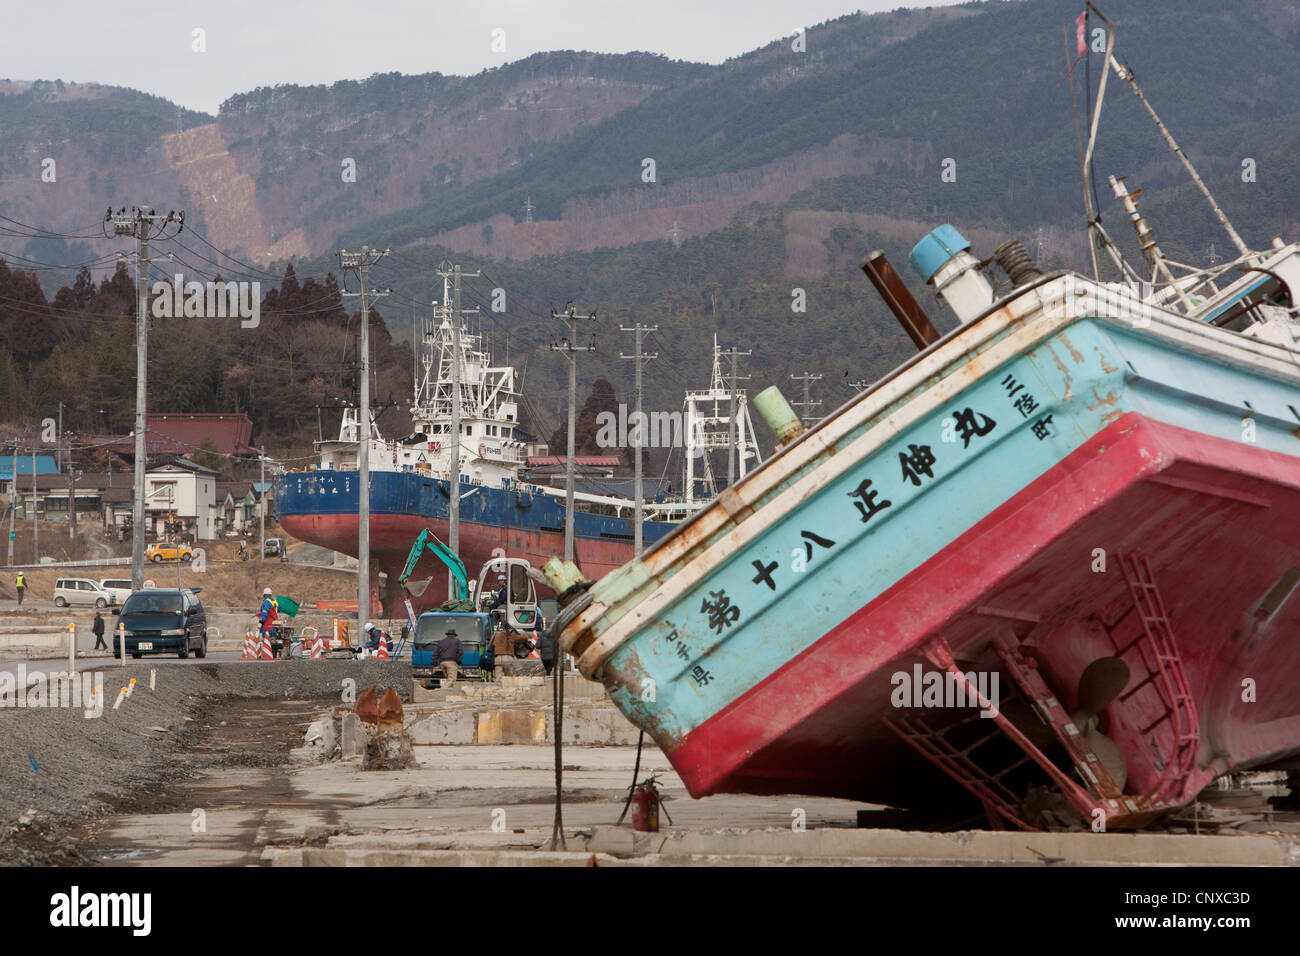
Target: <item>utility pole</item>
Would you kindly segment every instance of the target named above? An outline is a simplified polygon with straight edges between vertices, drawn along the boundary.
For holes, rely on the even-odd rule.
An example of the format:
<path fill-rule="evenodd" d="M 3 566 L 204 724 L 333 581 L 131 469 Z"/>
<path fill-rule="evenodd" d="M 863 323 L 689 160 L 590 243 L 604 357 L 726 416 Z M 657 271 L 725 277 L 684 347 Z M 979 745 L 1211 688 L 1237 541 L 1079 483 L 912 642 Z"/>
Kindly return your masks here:
<path fill-rule="evenodd" d="M 175 506 L 175 483 L 170 483 L 168 487 L 169 510 L 172 514 L 172 520 L 177 522 Z M 181 591 L 181 566 L 183 562 L 181 561 L 179 548 L 180 540 L 178 535 L 176 539 L 178 547 L 176 566 L 177 576 L 177 590 Z"/>
<path fill-rule="evenodd" d="M 32 486 L 33 495 L 32 508 L 32 516 L 34 551 L 33 564 L 40 564 L 39 543 L 37 482 L 36 475 L 36 453 L 33 449 L 31 456 Z"/>
<path fill-rule="evenodd" d="M 791 381 L 801 381 L 803 385 L 803 402 L 790 403 L 800 408 L 800 419 L 806 425 L 816 420 L 816 416 L 810 414 L 811 408 L 822 405 L 821 401 L 814 402 L 810 400 L 810 383 L 822 380 L 823 375 L 806 372 L 802 375 L 790 375 Z"/>
<path fill-rule="evenodd" d="M 62 456 L 63 434 L 63 425 L 62 421 L 63 415 L 64 403 L 60 401 L 58 404 L 58 434 L 56 452 L 56 468 L 59 473 L 62 473 Z"/>
<path fill-rule="evenodd" d="M 14 525 L 16 510 L 18 447 L 15 443 L 13 454 L 13 475 L 12 490 L 9 498 L 10 522 L 7 562 L 11 567 L 14 562 L 14 543 L 16 535 Z"/>
<path fill-rule="evenodd" d="M 564 313 L 552 310 L 551 317 L 568 322 L 569 336 L 566 342 L 559 344 L 551 344 L 550 350 L 566 353 L 569 361 L 569 379 L 568 402 L 566 480 L 566 512 L 564 545 L 566 562 L 574 562 L 575 549 L 574 542 L 574 495 L 575 461 L 576 395 L 576 370 L 577 352 L 595 352 L 594 337 L 588 346 L 576 346 L 578 320 L 595 320 L 596 312 L 580 316 L 571 305 Z"/>
<path fill-rule="evenodd" d="M 643 361 L 659 357 L 657 353 L 642 353 L 643 334 L 657 332 L 658 326 L 644 326 L 638 321 L 632 329 L 621 325 L 620 331 L 635 332 L 635 353 L 631 356 L 621 353 L 621 358 L 635 360 L 635 411 L 637 426 L 637 440 L 634 445 L 635 490 L 634 495 L 634 556 L 639 557 L 643 549 L 642 517 L 644 496 L 643 489 L 643 467 L 642 450 L 646 436 L 646 423 L 642 405 L 642 375 Z"/>
<path fill-rule="evenodd" d="M 134 207 L 129 214 L 124 207 L 115 214 L 110 208 L 103 221 L 113 223 L 115 236 L 131 236 L 137 239 L 137 375 L 134 456 L 132 563 L 132 587 L 137 590 L 142 587 L 144 575 L 145 497 L 147 381 L 149 243 L 152 239 L 162 237 L 170 223 L 178 223 L 177 236 L 183 231 L 184 213 L 169 212 L 166 217 L 154 214 L 151 206 Z"/>
<path fill-rule="evenodd" d="M 462 396 L 461 391 L 461 352 L 460 335 L 462 320 L 460 281 L 462 277 L 476 278 L 482 273 L 464 273 L 458 264 L 449 268 L 445 261 L 436 273 L 444 279 L 444 309 L 448 310 L 448 280 L 451 281 L 451 302 L 448 314 L 452 331 L 452 387 L 451 456 L 448 469 L 449 491 L 448 517 L 449 521 L 449 548 L 459 557 L 460 470 Z M 449 593 L 454 584 L 449 577 Z"/>
<path fill-rule="evenodd" d="M 74 462 L 72 461 L 71 450 L 69 448 L 69 468 L 68 472 L 69 488 L 69 536 L 70 540 L 75 540 L 76 534 L 76 517 L 75 484 L 76 475 Z"/>
<path fill-rule="evenodd" d="M 266 514 L 265 501 L 266 484 L 265 467 L 265 450 L 263 445 L 259 450 L 259 461 L 260 471 L 259 494 L 260 540 L 259 561 L 264 561 L 265 555 L 265 518 Z"/>
<path fill-rule="evenodd" d="M 724 353 L 730 357 L 731 366 L 730 373 L 730 390 L 728 456 L 728 486 L 734 484 L 735 478 L 737 446 L 737 423 L 736 419 L 737 397 L 736 384 L 738 380 L 748 380 L 750 376 L 737 376 L 737 359 L 742 356 L 747 357 L 752 355 L 752 351 L 739 351 L 733 346 Z"/>
<path fill-rule="evenodd" d="M 341 269 L 357 269 L 360 276 L 360 291 L 355 293 L 343 292 L 344 296 L 359 296 L 361 300 L 359 353 L 360 371 L 360 395 L 358 413 L 358 464 L 359 486 L 358 523 L 358 634 L 362 633 L 370 613 L 369 566 L 369 497 L 370 489 L 369 448 L 371 420 L 369 386 L 369 311 L 372 297 L 387 295 L 390 290 L 379 292 L 369 287 L 368 267 L 390 253 L 387 249 L 382 252 L 363 246 L 358 254 L 345 249 L 340 251 Z M 265 507 L 263 502 L 263 529 Z"/>

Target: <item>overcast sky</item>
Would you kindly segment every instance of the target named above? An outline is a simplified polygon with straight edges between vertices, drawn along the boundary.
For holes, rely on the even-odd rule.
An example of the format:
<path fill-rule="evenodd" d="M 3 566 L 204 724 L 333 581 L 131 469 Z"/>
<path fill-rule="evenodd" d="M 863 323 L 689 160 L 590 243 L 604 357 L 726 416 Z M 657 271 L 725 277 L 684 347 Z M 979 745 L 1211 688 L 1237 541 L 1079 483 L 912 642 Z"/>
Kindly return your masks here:
<path fill-rule="evenodd" d="M 948 5 L 956 0 L 528 0 L 228 0 L 169 0 L 163 3 L 134 0 L 47 0 L 6 4 L 0 40 L 0 79 L 98 82 L 126 86 L 167 97 L 187 107 L 213 113 L 228 95 L 278 83 L 314 84 L 363 78 L 377 72 L 472 74 L 540 51 L 573 49 L 609 52 L 650 51 L 678 59 L 717 63 L 813 24 L 859 10 L 873 12 L 897 8 Z M 493 52 L 493 30 L 504 30 L 505 52 Z M 203 29 L 206 52 L 193 52 L 195 29 Z"/>

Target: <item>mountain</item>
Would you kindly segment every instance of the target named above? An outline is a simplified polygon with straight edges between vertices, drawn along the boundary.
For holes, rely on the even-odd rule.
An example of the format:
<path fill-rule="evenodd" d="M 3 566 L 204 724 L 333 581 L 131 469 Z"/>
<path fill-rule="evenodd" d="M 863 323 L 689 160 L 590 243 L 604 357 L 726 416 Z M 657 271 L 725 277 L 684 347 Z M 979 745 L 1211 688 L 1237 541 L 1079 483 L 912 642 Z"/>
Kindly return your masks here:
<path fill-rule="evenodd" d="M 632 370 L 618 326 L 638 319 L 661 326 L 647 347 L 661 353 L 648 367 L 647 402 L 661 408 L 679 407 L 682 388 L 707 386 L 712 339 L 751 350 L 751 391 L 809 369 L 824 376 L 814 392 L 826 411 L 852 394 L 845 383 L 878 378 L 911 349 L 856 267 L 867 251 L 882 247 L 903 273 L 910 247 L 933 226 L 952 221 L 986 256 L 1004 237 L 1020 236 L 1045 265 L 1083 267 L 1086 258 L 1075 127 L 1066 72 L 1079 0 L 1009 0 L 837 18 L 717 65 L 685 63 L 650 54 L 544 53 L 470 77 L 390 74 L 325 86 L 259 89 L 227 99 L 215 117 L 181 111 L 163 99 L 105 87 L 0 81 L 0 213 L 0 255 L 15 269 L 33 266 L 49 298 L 74 275 L 41 264 L 80 262 L 123 249 L 123 241 L 99 239 L 101 209 L 143 202 L 186 211 L 187 235 L 172 247 L 180 271 L 278 283 L 286 259 L 323 285 L 340 246 L 392 248 L 371 279 L 393 293 L 381 306 L 395 340 L 409 338 L 412 318 L 442 293 L 431 271 L 446 258 L 485 273 L 465 286 L 466 302 L 481 305 L 483 332 L 522 369 L 540 427 L 549 431 L 562 417 L 564 366 L 548 346 L 562 328 L 548 314 L 568 302 L 599 311 L 597 351 L 579 362 L 583 381 L 605 378 L 626 398 Z M 1273 233 L 1300 234 L 1300 174 L 1293 163 L 1300 79 L 1300 0 L 1260 0 L 1245 7 L 1204 0 L 1111 0 L 1105 5 L 1118 30 L 1117 58 L 1133 67 L 1146 93 L 1249 242 L 1262 247 Z M 1127 85 L 1110 76 L 1094 167 L 1101 212 L 1114 238 L 1132 249 L 1131 231 L 1105 183 L 1109 174 L 1127 176 L 1166 251 L 1188 262 L 1229 254 L 1230 246 Z M 1093 51 L 1073 69 L 1078 113 L 1087 114 L 1084 79 L 1101 77 L 1103 54 Z M 304 409 L 266 414 L 285 442 L 304 443 Z M 231 405 L 235 395 L 214 386 L 184 401 Z M 39 181 L 45 156 L 58 160 L 58 183 Z M 287 381 L 276 402 L 315 390 Z M 331 389 L 349 380 L 342 372 L 327 377 Z"/>

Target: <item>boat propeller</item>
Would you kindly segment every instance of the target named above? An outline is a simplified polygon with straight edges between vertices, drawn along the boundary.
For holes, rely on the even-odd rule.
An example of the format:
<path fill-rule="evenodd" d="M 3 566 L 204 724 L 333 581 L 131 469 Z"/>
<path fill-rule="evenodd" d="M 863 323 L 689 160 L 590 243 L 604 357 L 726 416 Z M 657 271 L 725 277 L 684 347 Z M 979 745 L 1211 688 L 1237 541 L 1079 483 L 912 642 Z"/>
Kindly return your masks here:
<path fill-rule="evenodd" d="M 1123 752 L 1117 744 L 1099 730 L 1100 714 L 1124 689 L 1130 678 L 1130 668 L 1122 659 L 1115 657 L 1102 657 L 1091 662 L 1084 670 L 1079 680 L 1077 692 L 1077 709 L 1072 715 L 1072 719 L 1119 789 L 1123 790 L 1127 781 L 1127 768 Z"/>

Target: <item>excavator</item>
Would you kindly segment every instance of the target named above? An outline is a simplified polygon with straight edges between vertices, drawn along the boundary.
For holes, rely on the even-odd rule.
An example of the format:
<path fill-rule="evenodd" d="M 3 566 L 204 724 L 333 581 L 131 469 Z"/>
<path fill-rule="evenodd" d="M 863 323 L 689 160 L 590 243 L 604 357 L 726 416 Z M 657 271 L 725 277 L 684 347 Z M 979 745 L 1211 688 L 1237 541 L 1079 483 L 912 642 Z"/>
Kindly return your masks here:
<path fill-rule="evenodd" d="M 434 648 L 448 629 L 455 629 L 463 645 L 460 673 L 469 678 L 479 676 L 480 655 L 498 626 L 505 625 L 521 632 L 533 631 L 540 622 L 536 583 L 546 584 L 545 579 L 524 558 L 495 557 L 483 565 L 472 591 L 465 566 L 455 552 L 425 528 L 416 538 L 398 582 L 402 592 L 412 644 L 412 668 L 415 677 L 431 677 L 435 670 L 432 660 Z M 433 580 L 412 581 L 411 577 L 425 552 L 431 554 L 447 567 L 455 586 L 455 597 L 435 610 L 416 615 L 410 599 L 423 594 Z M 505 600 L 493 608 L 495 590 L 488 581 L 494 573 L 505 578 Z"/>

